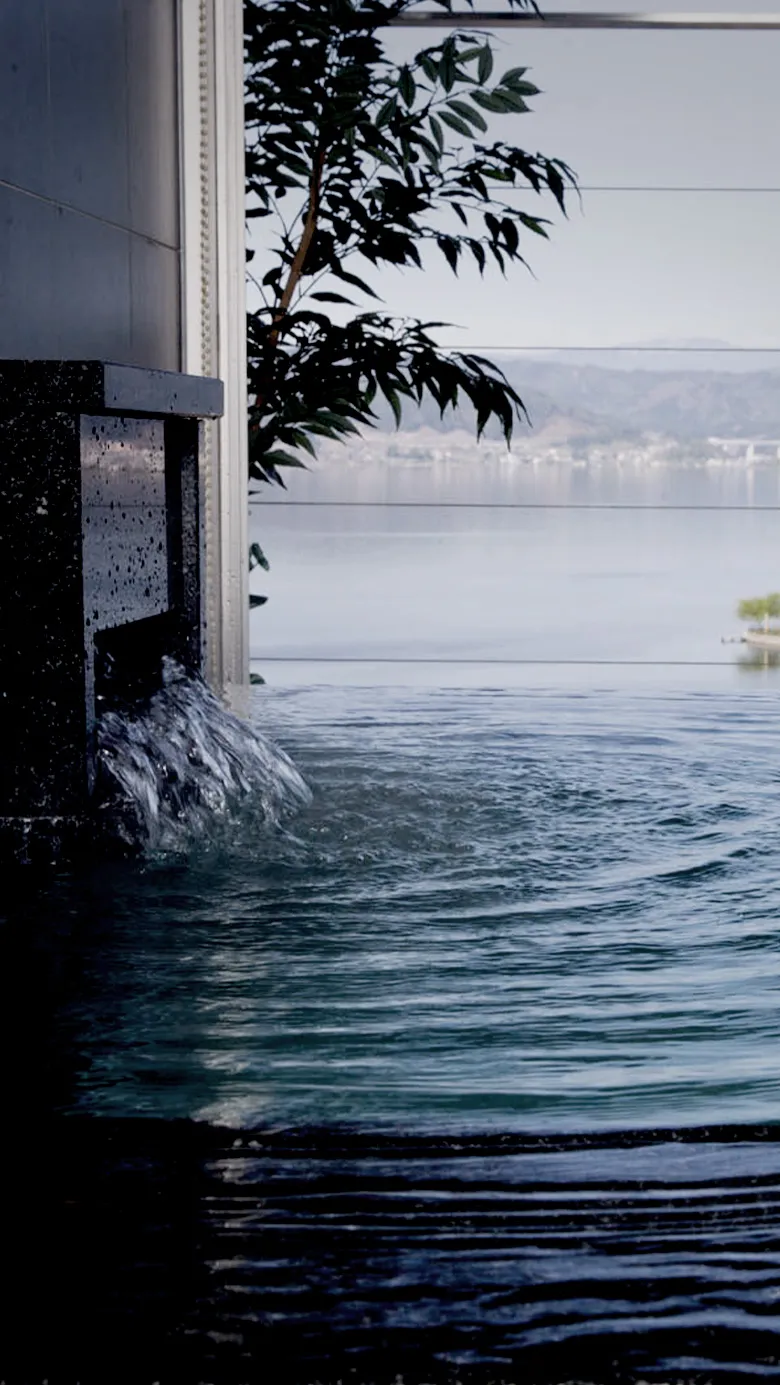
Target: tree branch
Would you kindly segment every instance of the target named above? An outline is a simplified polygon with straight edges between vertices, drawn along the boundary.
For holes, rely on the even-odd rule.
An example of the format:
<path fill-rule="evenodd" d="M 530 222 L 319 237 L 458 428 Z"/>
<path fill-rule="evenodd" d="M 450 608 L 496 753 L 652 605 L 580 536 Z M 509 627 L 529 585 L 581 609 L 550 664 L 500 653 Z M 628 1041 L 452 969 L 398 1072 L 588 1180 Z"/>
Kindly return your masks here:
<path fill-rule="evenodd" d="M 273 326 L 269 336 L 269 344 L 272 350 L 276 348 L 281 324 L 289 309 L 295 289 L 300 279 L 305 261 L 316 227 L 320 203 L 321 188 L 326 159 L 326 149 L 320 145 L 316 155 L 310 183 L 306 217 L 300 241 L 290 268 L 286 283 L 274 315 Z"/>

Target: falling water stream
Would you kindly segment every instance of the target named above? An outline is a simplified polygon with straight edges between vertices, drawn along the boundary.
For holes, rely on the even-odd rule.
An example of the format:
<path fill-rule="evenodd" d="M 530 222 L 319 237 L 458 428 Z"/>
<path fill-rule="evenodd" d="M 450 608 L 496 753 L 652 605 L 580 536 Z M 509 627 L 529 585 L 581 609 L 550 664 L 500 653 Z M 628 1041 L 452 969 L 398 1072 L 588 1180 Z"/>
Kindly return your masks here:
<path fill-rule="evenodd" d="M 311 800 L 311 792 L 287 754 L 230 712 L 202 680 L 189 677 L 173 660 L 163 660 L 163 686 L 144 709 L 135 713 L 108 711 L 99 719 L 97 734 L 100 815 L 105 837 L 148 852 L 189 849 L 218 830 L 222 819 L 243 809 L 274 825 Z"/>

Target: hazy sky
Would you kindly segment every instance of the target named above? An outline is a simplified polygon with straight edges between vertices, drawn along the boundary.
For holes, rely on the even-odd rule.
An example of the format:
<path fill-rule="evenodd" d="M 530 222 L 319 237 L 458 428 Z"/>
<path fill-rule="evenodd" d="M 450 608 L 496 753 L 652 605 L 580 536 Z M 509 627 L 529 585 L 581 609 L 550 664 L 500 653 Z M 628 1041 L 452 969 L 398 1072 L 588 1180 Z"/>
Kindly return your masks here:
<path fill-rule="evenodd" d="M 600 345 L 664 338 L 718 338 L 745 346 L 780 346 L 780 33 L 499 31 L 492 35 L 504 66 L 527 65 L 543 94 L 536 98 L 532 115 L 494 119 L 490 133 L 565 160 L 574 167 L 584 191 L 582 209 L 572 200 L 569 222 L 557 223 L 549 245 L 529 236 L 528 251 L 535 278 L 518 267 L 505 282 L 466 270 L 456 282 L 437 255 L 424 272 L 384 271 L 380 285 L 390 312 L 457 322 L 459 329 L 439 335 L 450 344 L 483 346 Z M 442 30 L 388 30 L 387 51 L 399 59 L 438 39 Z M 626 188 L 774 188 L 778 191 L 603 191 Z M 567 0 L 556 8 L 598 8 Z M 610 8 L 648 8 L 635 2 Z M 687 2 L 685 11 L 708 7 Z M 744 4 L 729 11 L 754 12 Z"/>

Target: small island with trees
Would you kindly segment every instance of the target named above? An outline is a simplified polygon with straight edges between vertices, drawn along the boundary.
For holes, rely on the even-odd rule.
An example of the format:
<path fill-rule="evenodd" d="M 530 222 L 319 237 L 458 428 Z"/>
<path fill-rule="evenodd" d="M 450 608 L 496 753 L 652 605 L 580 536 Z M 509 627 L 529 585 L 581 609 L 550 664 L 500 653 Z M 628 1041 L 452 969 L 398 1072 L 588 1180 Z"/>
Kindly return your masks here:
<path fill-rule="evenodd" d="M 739 619 L 753 622 L 746 633 L 742 637 L 743 642 L 762 648 L 780 649 L 780 625 L 773 625 L 769 622 L 780 617 L 780 592 L 771 592 L 765 596 L 743 599 L 738 603 L 737 612 Z"/>

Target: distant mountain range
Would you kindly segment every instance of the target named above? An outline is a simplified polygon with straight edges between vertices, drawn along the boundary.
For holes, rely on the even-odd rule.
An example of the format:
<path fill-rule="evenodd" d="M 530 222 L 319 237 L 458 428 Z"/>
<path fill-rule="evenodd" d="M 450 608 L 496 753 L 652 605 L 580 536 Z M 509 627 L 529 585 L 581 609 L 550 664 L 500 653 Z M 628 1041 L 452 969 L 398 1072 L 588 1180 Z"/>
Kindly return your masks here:
<path fill-rule="evenodd" d="M 620 369 L 554 360 L 504 358 L 495 357 L 526 404 L 534 433 L 604 441 L 651 432 L 685 440 L 709 437 L 780 438 L 780 368 L 736 372 L 716 369 Z M 442 421 L 434 404 L 429 401 L 420 409 L 404 406 L 403 430 L 427 426 L 442 432 L 474 426 L 468 410 L 447 413 Z M 381 430 L 390 432 L 394 426 L 391 410 L 377 403 Z M 499 437 L 498 428 L 490 428 L 487 437 Z"/>

